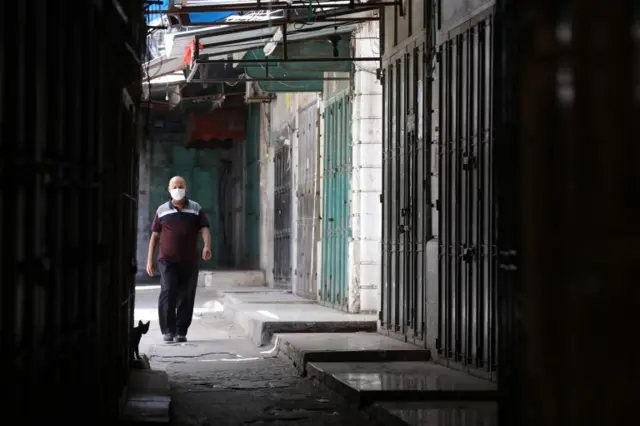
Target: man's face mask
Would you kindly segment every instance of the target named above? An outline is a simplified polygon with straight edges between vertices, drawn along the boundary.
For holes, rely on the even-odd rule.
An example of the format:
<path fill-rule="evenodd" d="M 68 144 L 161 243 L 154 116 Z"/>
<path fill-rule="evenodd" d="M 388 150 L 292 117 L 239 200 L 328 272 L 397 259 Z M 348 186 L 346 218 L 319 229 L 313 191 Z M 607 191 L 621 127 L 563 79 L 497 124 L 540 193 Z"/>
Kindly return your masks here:
<path fill-rule="evenodd" d="M 183 199 L 185 197 L 186 193 L 186 189 L 184 188 L 174 188 L 169 191 L 171 196 L 174 200 L 179 201 Z"/>

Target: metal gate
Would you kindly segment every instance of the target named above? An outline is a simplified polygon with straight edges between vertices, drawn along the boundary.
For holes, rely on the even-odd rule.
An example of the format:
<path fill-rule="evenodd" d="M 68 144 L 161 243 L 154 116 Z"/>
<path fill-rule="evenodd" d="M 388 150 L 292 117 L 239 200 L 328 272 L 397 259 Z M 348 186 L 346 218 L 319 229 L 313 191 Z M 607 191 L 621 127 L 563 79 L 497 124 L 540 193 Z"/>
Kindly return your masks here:
<path fill-rule="evenodd" d="M 275 141 L 274 170 L 275 179 L 274 190 L 274 283 L 277 288 L 292 289 L 292 261 L 291 257 L 292 213 L 292 180 L 290 136 L 288 128 L 276 135 Z"/>
<path fill-rule="evenodd" d="M 471 28 L 467 28 L 439 46 L 439 81 L 440 117 L 439 150 L 440 196 L 439 333 L 436 346 L 440 358 L 452 366 L 469 370 L 494 378 L 497 365 L 495 262 L 495 245 L 493 198 L 492 99 L 492 18 L 488 17 Z"/>
<path fill-rule="evenodd" d="M 351 136 L 351 96 L 347 90 L 327 101 L 324 114 L 324 132 L 323 191 L 321 289 L 320 296 L 323 303 L 337 309 L 348 309 L 348 243 L 351 233 L 349 213 L 350 213 L 350 182 L 352 149 Z"/>
<path fill-rule="evenodd" d="M 9 37 L 7 30 L 1 32 L 2 64 L 10 58 L 12 66 L 3 66 L 0 75 L 0 177 L 0 283 L 0 333 L 2 337 L 3 384 L 12 390 L 2 400 L 4 416 L 19 416 L 27 425 L 54 422 L 115 424 L 130 366 L 129 335 L 133 320 L 137 213 L 139 136 L 140 60 L 135 54 L 143 44 L 142 2 L 80 2 L 70 14 L 54 3 L 36 0 L 31 2 L 2 2 L 1 24 L 7 29 L 10 21 L 19 23 Z M 33 402 L 45 394 L 49 404 L 46 410 L 33 409 Z M 41 55 L 28 54 L 34 45 L 43 49 Z"/>
<path fill-rule="evenodd" d="M 383 143 L 383 252 L 383 281 L 382 310 L 380 314 L 381 326 L 392 333 L 396 333 L 417 342 L 425 341 L 427 272 L 426 243 L 432 238 L 431 215 L 431 180 L 430 171 L 431 157 L 429 123 L 424 118 L 425 105 L 430 103 L 429 67 L 423 44 L 393 61 L 386 71 L 384 82 L 385 125 Z"/>
<path fill-rule="evenodd" d="M 317 172 L 318 152 L 317 148 L 318 130 L 318 111 L 317 102 L 315 101 L 299 111 L 298 138 L 298 172 L 297 201 L 297 260 L 295 273 L 297 278 L 296 293 L 309 298 L 317 298 L 316 266 L 315 261 L 317 221 L 317 199 L 316 195 L 317 187 Z"/>

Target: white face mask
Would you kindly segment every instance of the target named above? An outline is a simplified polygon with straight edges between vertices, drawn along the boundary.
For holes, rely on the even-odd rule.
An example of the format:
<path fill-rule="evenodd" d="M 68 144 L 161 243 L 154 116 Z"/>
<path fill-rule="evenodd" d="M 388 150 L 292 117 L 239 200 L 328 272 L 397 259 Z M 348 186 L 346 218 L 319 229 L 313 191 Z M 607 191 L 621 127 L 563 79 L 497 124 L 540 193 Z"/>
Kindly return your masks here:
<path fill-rule="evenodd" d="M 174 200 L 178 201 L 182 200 L 185 197 L 186 193 L 186 189 L 184 188 L 174 188 L 169 190 L 171 196 Z"/>

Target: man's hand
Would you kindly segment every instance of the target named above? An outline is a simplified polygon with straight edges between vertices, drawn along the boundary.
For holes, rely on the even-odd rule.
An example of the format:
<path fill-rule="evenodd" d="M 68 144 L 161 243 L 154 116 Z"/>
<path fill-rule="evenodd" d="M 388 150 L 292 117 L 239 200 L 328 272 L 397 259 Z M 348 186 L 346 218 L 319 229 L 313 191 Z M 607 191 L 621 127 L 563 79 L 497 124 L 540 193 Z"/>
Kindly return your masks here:
<path fill-rule="evenodd" d="M 204 247 L 202 253 L 202 259 L 206 261 L 212 258 L 212 252 L 210 248 L 208 247 Z"/>
<path fill-rule="evenodd" d="M 154 267 L 152 259 L 147 262 L 146 270 L 149 276 L 152 277 L 154 276 Z"/>

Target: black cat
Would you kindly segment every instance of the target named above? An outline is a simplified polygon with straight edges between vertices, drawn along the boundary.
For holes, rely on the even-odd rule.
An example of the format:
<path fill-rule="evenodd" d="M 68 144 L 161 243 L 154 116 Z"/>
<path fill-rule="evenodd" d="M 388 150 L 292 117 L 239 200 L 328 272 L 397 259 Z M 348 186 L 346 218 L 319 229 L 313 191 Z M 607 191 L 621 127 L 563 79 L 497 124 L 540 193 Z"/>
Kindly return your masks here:
<path fill-rule="evenodd" d="M 133 353 L 134 359 L 140 360 L 139 348 L 139 344 L 141 340 L 143 334 L 147 333 L 149 329 L 150 321 L 144 323 L 140 320 L 137 326 L 132 328 L 130 335 L 130 346 Z"/>

